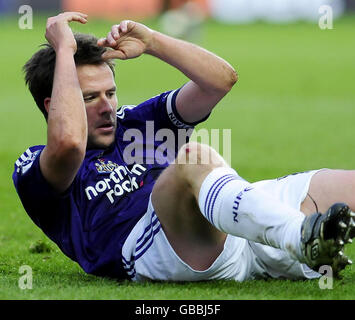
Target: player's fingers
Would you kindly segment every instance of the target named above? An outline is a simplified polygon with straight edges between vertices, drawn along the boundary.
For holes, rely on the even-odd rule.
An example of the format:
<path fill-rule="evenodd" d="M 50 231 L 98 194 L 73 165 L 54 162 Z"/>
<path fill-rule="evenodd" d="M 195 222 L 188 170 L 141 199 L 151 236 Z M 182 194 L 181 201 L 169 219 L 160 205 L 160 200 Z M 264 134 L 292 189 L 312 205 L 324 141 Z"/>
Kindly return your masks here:
<path fill-rule="evenodd" d="M 113 38 L 117 40 L 118 40 L 120 36 L 119 33 L 119 25 L 113 25 L 111 29 L 111 33 Z"/>
<path fill-rule="evenodd" d="M 80 12 L 65 12 L 63 13 L 58 15 L 58 17 L 61 17 L 65 19 L 71 19 L 71 17 L 79 17 L 87 19 L 88 17 L 88 15 Z"/>
<path fill-rule="evenodd" d="M 82 22 L 83 21 L 87 21 L 88 15 L 80 12 L 64 12 L 66 13 L 59 14 L 58 17 L 61 17 L 67 20 L 68 22 L 73 21 L 78 21 Z"/>
<path fill-rule="evenodd" d="M 88 14 L 83 13 L 79 12 L 75 12 L 75 14 L 80 16 L 84 18 L 88 18 Z"/>
<path fill-rule="evenodd" d="M 112 47 L 116 46 L 116 41 L 113 37 L 111 32 L 110 31 L 107 35 L 106 40 L 108 44 Z"/>
<path fill-rule="evenodd" d="M 125 60 L 126 58 L 126 56 L 122 51 L 118 50 L 109 50 L 104 53 L 103 52 L 102 58 L 106 60 L 111 59 L 118 59 Z"/>
<path fill-rule="evenodd" d="M 99 40 L 98 38 L 97 45 L 100 46 L 108 46 L 108 42 L 107 44 L 106 38 L 100 38 Z"/>
<path fill-rule="evenodd" d="M 125 33 L 128 31 L 128 23 L 131 21 L 127 20 L 123 20 L 119 25 L 118 29 L 119 29 L 120 32 Z"/>
<path fill-rule="evenodd" d="M 60 21 L 60 20 L 68 22 L 75 21 L 83 23 L 86 23 L 87 21 L 88 16 L 89 15 L 78 12 L 64 12 L 55 17 L 53 17 L 53 21 Z"/>
<path fill-rule="evenodd" d="M 105 47 L 110 47 L 111 49 L 111 46 L 109 42 L 108 42 L 106 38 L 102 38 L 97 41 L 98 46 Z"/>
<path fill-rule="evenodd" d="M 74 21 L 79 22 L 84 24 L 87 23 L 87 18 L 86 18 L 82 16 L 77 15 L 73 15 L 73 16 L 68 17 L 67 21 L 70 22 Z"/>
<path fill-rule="evenodd" d="M 63 16 L 50 18 L 47 21 L 46 28 L 50 28 L 50 27 L 59 23 L 61 24 L 63 23 L 67 24 L 73 21 L 85 24 L 87 23 L 87 19 L 81 16 L 73 15 L 68 15 L 64 17 Z"/>

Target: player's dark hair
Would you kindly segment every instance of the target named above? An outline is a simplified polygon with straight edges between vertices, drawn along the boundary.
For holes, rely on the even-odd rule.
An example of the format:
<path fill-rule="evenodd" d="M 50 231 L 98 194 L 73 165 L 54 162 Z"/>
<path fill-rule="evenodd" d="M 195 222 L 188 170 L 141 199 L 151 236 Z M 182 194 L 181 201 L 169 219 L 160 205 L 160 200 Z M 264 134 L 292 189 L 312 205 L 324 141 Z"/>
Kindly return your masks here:
<path fill-rule="evenodd" d="M 37 105 L 47 120 L 48 116 L 44 103 L 45 98 L 51 97 L 52 91 L 55 65 L 56 55 L 55 51 L 49 43 L 41 45 L 44 47 L 35 53 L 28 62 L 24 65 L 23 69 L 25 73 L 25 81 Z M 108 49 L 97 45 L 97 38 L 92 35 L 79 33 L 75 33 L 74 35 L 77 45 L 77 50 L 74 56 L 76 66 L 89 64 L 90 65 L 99 65 L 105 63 L 109 66 L 115 76 L 115 65 L 113 60 L 104 60 L 101 55 Z"/>

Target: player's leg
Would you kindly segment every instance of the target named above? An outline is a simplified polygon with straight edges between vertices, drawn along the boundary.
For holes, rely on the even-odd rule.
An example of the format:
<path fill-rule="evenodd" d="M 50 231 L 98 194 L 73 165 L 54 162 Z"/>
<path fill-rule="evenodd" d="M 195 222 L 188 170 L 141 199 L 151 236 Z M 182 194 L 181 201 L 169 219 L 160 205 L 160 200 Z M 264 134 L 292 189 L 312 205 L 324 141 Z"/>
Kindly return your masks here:
<path fill-rule="evenodd" d="M 336 274 L 348 264 L 352 263 L 344 254 L 344 244 L 351 242 L 355 234 L 355 224 L 354 220 L 355 202 L 354 196 L 355 188 L 355 171 L 323 169 L 313 175 L 310 182 L 306 198 L 302 203 L 300 209 L 307 217 L 304 225 L 308 224 L 308 229 L 318 230 L 316 237 L 309 238 L 302 243 L 308 242 L 308 248 L 317 248 L 328 245 L 333 247 L 330 251 L 333 258 L 332 266 Z M 321 227 L 321 223 L 326 224 L 328 219 L 333 220 L 332 227 Z M 331 236 L 335 240 L 333 244 L 328 240 Z M 309 249 L 309 257 L 315 254 Z M 321 229 L 329 229 L 327 234 Z M 345 207 L 340 203 L 347 204 Z M 317 238 L 324 238 L 319 241 Z M 328 216 L 329 218 L 323 216 Z"/>
<path fill-rule="evenodd" d="M 310 184 L 308 194 L 301 206 L 301 211 L 308 215 L 309 215 L 315 212 L 325 212 L 333 203 L 340 202 L 344 202 L 349 206 L 351 210 L 355 212 L 355 170 L 338 170 L 324 169 L 313 175 Z"/>
<path fill-rule="evenodd" d="M 184 162 L 185 152 L 193 154 L 197 156 L 197 153 L 210 153 L 211 149 L 207 147 L 203 147 L 197 151 L 197 144 L 191 143 L 182 147 L 175 164 L 171 164 L 160 176 L 155 184 L 152 194 L 152 200 L 153 206 L 171 246 L 180 258 L 195 270 L 206 270 L 215 260 L 223 250 L 225 241 L 227 235 L 216 228 L 205 219 L 201 214 L 195 194 L 194 190 L 201 184 L 203 180 L 214 168 L 221 167 L 228 167 L 224 160 L 217 154 L 213 152 L 209 155 L 212 159 L 211 163 L 203 165 L 180 164 Z"/>
<path fill-rule="evenodd" d="M 285 250 L 293 257 L 299 260 L 303 259 L 300 242 L 300 234 L 304 215 L 299 211 L 277 200 L 265 192 L 252 188 L 251 184 L 239 177 L 237 173 L 226 164 L 219 154 L 209 147 L 195 143 L 190 143 L 181 148 L 177 158 L 177 162 L 165 170 L 156 182 L 152 195 L 153 205 L 169 241 L 176 252 L 183 260 L 196 269 L 202 270 L 210 265 L 222 250 L 226 233 L 268 245 Z M 202 163 L 201 159 L 211 159 L 207 164 Z"/>

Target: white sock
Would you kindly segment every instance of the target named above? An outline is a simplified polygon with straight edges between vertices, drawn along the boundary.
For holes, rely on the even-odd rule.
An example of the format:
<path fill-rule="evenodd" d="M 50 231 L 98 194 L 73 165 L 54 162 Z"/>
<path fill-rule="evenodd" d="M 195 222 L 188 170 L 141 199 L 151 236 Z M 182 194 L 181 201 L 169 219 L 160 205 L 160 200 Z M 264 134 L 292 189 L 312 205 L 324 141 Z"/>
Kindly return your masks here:
<path fill-rule="evenodd" d="M 301 252 L 301 226 L 305 216 L 299 211 L 283 203 L 262 190 L 254 189 L 251 184 L 240 177 L 233 168 L 223 167 L 215 169 L 207 176 L 202 184 L 199 195 L 199 206 L 202 213 L 216 228 L 226 233 L 260 243 L 284 250 L 289 253 L 292 258 L 303 262 L 303 256 Z"/>

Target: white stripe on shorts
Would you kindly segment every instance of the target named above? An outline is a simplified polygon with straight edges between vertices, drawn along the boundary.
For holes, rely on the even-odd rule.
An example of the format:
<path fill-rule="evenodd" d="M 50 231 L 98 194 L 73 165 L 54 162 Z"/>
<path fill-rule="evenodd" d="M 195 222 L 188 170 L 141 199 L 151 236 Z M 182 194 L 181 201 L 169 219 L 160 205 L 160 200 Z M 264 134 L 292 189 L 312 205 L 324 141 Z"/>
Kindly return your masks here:
<path fill-rule="evenodd" d="M 136 246 L 133 254 L 127 260 L 123 255 L 122 258 L 124 268 L 130 277 L 133 279 L 135 278 L 135 263 L 150 247 L 153 244 L 154 236 L 160 231 L 161 225 L 156 214 L 154 210 L 151 215 L 150 223 L 145 227 L 143 232 L 136 242 Z"/>

